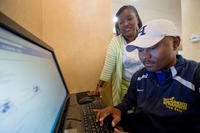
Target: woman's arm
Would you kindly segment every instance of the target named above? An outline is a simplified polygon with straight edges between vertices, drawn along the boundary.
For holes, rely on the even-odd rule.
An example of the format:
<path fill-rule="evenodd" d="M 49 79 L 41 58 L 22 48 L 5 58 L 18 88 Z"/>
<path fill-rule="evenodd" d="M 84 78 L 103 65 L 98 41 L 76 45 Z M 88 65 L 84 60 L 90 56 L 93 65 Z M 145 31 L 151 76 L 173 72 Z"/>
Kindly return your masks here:
<path fill-rule="evenodd" d="M 110 81 L 112 75 L 116 62 L 116 46 L 117 44 L 115 43 L 118 43 L 116 38 L 113 38 L 108 46 L 108 48 L 106 53 L 106 57 L 105 59 L 103 68 L 101 74 L 100 79 L 96 87 L 96 90 L 94 91 L 92 91 L 88 94 L 91 95 L 101 95 L 101 92 L 106 82 Z"/>

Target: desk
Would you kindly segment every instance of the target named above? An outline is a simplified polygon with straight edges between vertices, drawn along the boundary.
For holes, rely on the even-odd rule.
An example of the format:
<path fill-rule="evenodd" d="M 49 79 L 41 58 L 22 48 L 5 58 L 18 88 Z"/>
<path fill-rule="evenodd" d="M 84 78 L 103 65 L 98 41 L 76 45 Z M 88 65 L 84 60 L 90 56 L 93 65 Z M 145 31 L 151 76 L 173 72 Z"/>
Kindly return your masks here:
<path fill-rule="evenodd" d="M 85 104 L 81 106 L 81 105 L 77 103 L 77 101 L 76 94 L 71 94 L 70 96 L 70 100 L 68 106 L 68 111 L 67 111 L 65 120 L 63 128 L 64 129 L 64 133 L 82 133 L 86 130 L 86 132 L 89 130 L 90 132 L 94 130 L 96 128 L 93 128 L 92 127 L 98 126 L 98 123 L 97 123 L 93 121 L 94 119 L 95 117 L 93 112 L 91 109 L 91 112 L 88 110 L 86 109 L 99 108 L 105 107 L 105 105 L 101 98 L 99 97 L 93 97 L 95 98 L 93 102 L 91 103 Z M 99 132 L 111 132 L 109 131 L 111 128 L 111 121 L 110 123 L 111 118 L 108 118 L 105 123 L 106 123 L 104 127 L 104 128 L 96 130 L 94 131 Z M 83 117 L 82 109 L 84 109 L 85 114 Z M 89 125 L 87 126 L 86 127 L 90 126 L 88 129 L 87 129 L 84 124 L 85 124 Z M 91 127 L 92 129 L 90 131 L 90 128 Z M 84 121 L 83 119 L 84 116 Z M 93 122 L 95 123 L 90 123 Z M 86 120 L 85 118 L 86 116 Z M 92 121 L 90 121 L 91 119 Z"/>
<path fill-rule="evenodd" d="M 82 114 L 80 106 L 77 102 L 76 98 L 76 94 L 72 94 L 71 93 L 70 98 L 68 109 L 65 120 L 64 125 L 64 131 L 65 129 L 64 133 L 80 133 L 84 132 L 82 130 L 83 125 L 82 124 L 82 117 L 81 112 Z"/>
<path fill-rule="evenodd" d="M 80 104 L 77 103 L 76 94 L 76 93 L 70 95 L 70 99 L 68 107 L 68 111 L 67 111 L 65 120 L 64 125 L 64 133 L 82 133 L 84 132 L 83 127 L 84 127 L 82 112 Z M 128 113 L 128 114 L 127 118 L 131 117 L 129 118 L 131 119 L 125 119 L 127 120 L 131 120 L 133 114 L 133 110 L 129 110 Z M 101 102 L 102 104 L 102 99 L 98 97 L 95 97 L 95 100 L 92 102 Z M 129 126 L 126 127 L 129 127 L 130 126 L 130 122 L 129 124 L 130 121 L 124 121 L 124 125 L 129 125 Z M 119 129 L 123 129 L 122 128 L 119 124 L 118 127 Z M 126 128 L 128 129 L 130 128 Z"/>
<path fill-rule="evenodd" d="M 82 112 L 81 107 L 77 102 L 76 95 L 76 93 L 72 94 L 70 94 L 70 99 L 67 112 L 66 115 L 65 121 L 64 123 L 64 127 L 63 129 L 65 130 L 64 133 L 82 133 L 83 131 L 84 124 L 82 120 L 83 120 Z M 102 99 L 98 97 L 93 97 L 95 98 L 93 102 L 102 102 Z"/>

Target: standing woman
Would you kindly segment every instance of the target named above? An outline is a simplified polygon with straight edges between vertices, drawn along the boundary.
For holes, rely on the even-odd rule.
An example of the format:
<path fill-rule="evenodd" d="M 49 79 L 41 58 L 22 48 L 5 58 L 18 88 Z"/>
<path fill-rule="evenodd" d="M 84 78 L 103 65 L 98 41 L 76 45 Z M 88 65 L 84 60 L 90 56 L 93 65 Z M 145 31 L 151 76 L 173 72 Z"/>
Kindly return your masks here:
<path fill-rule="evenodd" d="M 131 53 L 126 51 L 126 44 L 127 44 L 133 41 L 137 36 L 137 31 L 142 25 L 142 23 L 137 11 L 136 8 L 130 5 L 126 5 L 126 6 L 121 7 L 116 14 L 116 16 L 118 19 L 117 24 L 118 25 L 114 26 L 119 28 L 119 32 L 118 30 L 119 35 L 113 38 L 110 43 L 108 47 L 104 65 L 103 69 L 101 73 L 100 79 L 94 92 L 90 92 L 90 95 L 99 95 L 102 90 L 105 86 L 105 84 L 109 83 L 110 81 L 112 88 L 112 101 L 113 105 L 115 105 L 119 103 L 126 93 L 128 88 L 130 84 L 131 78 L 132 76 L 135 72 L 143 67 L 138 57 L 138 52 L 139 51 L 135 50 Z"/>

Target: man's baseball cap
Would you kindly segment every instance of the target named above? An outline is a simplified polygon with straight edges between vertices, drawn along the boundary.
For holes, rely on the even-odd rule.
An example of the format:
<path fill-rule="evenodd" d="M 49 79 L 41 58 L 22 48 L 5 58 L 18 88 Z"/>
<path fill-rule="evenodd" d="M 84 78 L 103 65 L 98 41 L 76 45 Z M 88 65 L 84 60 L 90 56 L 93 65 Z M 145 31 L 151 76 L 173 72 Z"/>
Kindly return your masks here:
<path fill-rule="evenodd" d="M 179 36 L 177 32 L 177 29 L 173 22 L 170 21 L 165 19 L 158 19 L 150 21 L 143 26 L 139 29 L 137 38 L 126 46 L 126 50 L 129 52 L 133 51 L 136 48 L 134 47 L 144 48 L 148 48 L 153 46 L 163 39 L 166 36 Z"/>

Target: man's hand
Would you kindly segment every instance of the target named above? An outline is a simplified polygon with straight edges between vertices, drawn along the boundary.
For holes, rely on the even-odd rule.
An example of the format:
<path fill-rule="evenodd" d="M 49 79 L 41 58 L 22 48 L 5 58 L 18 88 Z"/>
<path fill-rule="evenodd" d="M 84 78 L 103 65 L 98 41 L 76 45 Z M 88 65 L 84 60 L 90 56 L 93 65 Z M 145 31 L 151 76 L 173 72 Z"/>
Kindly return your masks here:
<path fill-rule="evenodd" d="M 128 132 L 124 132 L 122 129 L 114 128 L 114 133 L 126 133 Z"/>
<path fill-rule="evenodd" d="M 96 116 L 96 120 L 100 122 L 100 126 L 103 126 L 103 120 L 109 115 L 111 115 L 113 118 L 111 125 L 112 123 L 112 127 L 115 127 L 119 122 L 121 119 L 121 112 L 120 110 L 115 108 L 111 106 L 109 106 L 103 109 L 94 109 L 93 111 L 97 113 Z"/>

